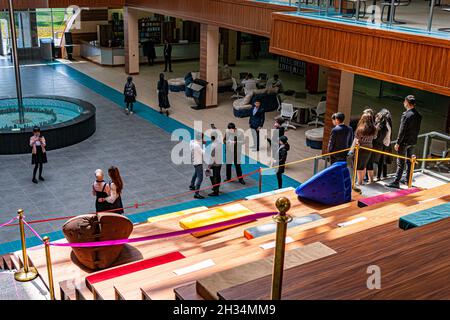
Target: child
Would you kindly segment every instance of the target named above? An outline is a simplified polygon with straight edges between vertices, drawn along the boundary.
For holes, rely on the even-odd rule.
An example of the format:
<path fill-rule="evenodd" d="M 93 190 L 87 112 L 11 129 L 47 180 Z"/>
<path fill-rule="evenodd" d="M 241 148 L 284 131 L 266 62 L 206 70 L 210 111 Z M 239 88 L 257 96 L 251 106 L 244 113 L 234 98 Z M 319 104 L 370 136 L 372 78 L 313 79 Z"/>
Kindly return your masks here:
<path fill-rule="evenodd" d="M 125 110 L 127 114 L 133 114 L 133 104 L 136 100 L 137 92 L 136 93 L 136 88 L 133 82 L 132 83 L 132 78 L 130 75 L 127 79 L 127 83 L 125 85 L 124 90 L 124 94 L 125 98 L 124 101 L 126 104 L 126 108 Z"/>
<path fill-rule="evenodd" d="M 288 143 L 288 138 L 285 136 L 280 136 L 279 140 L 278 158 L 274 165 L 278 165 L 277 172 L 276 174 L 278 183 L 278 188 L 281 189 L 282 187 L 282 178 L 283 174 L 285 171 L 285 166 L 287 159 L 288 152 L 290 148 L 290 146 Z"/>

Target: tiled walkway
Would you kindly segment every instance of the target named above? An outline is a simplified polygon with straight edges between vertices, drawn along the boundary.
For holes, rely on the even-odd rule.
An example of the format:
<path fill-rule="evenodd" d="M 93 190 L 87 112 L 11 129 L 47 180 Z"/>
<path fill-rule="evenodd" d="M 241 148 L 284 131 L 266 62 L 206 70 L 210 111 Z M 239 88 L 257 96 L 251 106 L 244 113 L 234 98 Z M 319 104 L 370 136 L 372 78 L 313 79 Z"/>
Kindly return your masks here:
<path fill-rule="evenodd" d="M 97 131 L 90 139 L 73 146 L 48 152 L 49 163 L 44 168 L 45 181 L 36 185 L 31 182 L 32 169 L 30 155 L 0 156 L 1 199 L 0 204 L 0 223 L 15 215 L 19 206 L 23 208 L 29 220 L 48 218 L 91 212 L 94 208 L 94 200 L 90 192 L 94 169 L 102 168 L 106 171 L 111 164 L 119 167 L 124 179 L 125 187 L 123 197 L 124 205 L 154 200 L 180 193 L 186 192 L 192 172 L 191 165 L 173 165 L 170 157 L 171 149 L 175 142 L 170 142 L 170 133 L 177 128 L 191 129 L 177 121 L 162 115 L 142 103 L 137 103 L 135 107 L 136 115 L 126 116 L 121 108 L 123 99 L 121 93 L 65 65 L 57 64 L 49 66 L 22 67 L 22 73 L 25 95 L 48 94 L 65 95 L 89 101 L 97 107 Z M 185 196 L 172 201 L 152 203 L 144 207 L 126 211 L 134 222 L 144 221 L 148 216 L 174 211 L 199 205 L 214 205 L 234 200 L 257 192 L 256 175 L 247 179 L 247 185 L 243 187 L 237 183 L 229 183 L 222 188 L 223 194 L 219 197 L 193 200 L 191 196 Z M 19 249 L 18 227 L 7 227 L 0 230 L 0 254 Z M 0 72 L 0 96 L 11 96 L 14 92 L 13 69 L 3 68 Z M 52 240 L 63 236 L 59 231 L 65 220 L 61 220 L 33 225 L 39 233 L 50 233 Z M 274 189 L 275 177 L 264 177 L 264 190 Z M 260 164 L 244 165 L 244 173 L 258 169 Z M 286 186 L 296 186 L 298 182 L 286 177 L 285 182 Z M 30 244 L 38 244 L 37 239 L 31 240 Z M 211 184 L 205 179 L 204 186 Z"/>

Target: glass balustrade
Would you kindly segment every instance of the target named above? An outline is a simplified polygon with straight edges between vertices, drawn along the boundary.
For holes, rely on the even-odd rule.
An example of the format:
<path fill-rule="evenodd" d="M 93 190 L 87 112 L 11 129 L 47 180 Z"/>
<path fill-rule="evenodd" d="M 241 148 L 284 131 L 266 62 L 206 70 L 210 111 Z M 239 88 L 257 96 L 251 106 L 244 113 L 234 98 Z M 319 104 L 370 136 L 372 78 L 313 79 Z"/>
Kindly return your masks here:
<path fill-rule="evenodd" d="M 450 0 L 335 0 L 287 0 L 279 0 L 275 1 L 263 0 L 256 0 L 262 2 L 296 7 L 298 11 L 288 13 L 312 18 L 325 19 L 331 21 L 342 22 L 375 28 L 384 29 L 450 39 Z"/>

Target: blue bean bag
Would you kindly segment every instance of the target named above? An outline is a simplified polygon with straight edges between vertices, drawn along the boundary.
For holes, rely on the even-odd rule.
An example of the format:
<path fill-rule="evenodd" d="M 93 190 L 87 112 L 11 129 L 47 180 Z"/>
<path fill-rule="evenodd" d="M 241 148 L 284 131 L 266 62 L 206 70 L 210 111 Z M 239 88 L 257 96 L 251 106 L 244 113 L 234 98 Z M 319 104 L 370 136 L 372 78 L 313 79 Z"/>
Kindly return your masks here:
<path fill-rule="evenodd" d="M 300 198 L 309 200 L 328 205 L 337 205 L 351 201 L 351 180 L 349 171 L 346 162 L 337 162 L 315 175 L 299 186 L 295 191 Z"/>

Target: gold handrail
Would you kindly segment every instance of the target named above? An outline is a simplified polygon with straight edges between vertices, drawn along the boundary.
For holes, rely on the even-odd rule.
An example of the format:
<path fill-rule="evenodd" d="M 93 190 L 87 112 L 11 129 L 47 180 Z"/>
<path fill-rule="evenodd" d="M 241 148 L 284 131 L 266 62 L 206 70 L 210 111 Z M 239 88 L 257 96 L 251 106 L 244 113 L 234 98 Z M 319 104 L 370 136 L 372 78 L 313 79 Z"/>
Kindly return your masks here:
<path fill-rule="evenodd" d="M 346 148 L 348 149 L 344 149 L 337 151 L 328 153 L 316 156 L 309 157 L 304 159 L 297 160 L 292 162 L 281 165 L 273 166 L 266 168 L 262 168 L 262 172 L 263 171 L 274 169 L 281 167 L 285 167 L 291 165 L 300 163 L 304 162 L 321 158 L 336 154 L 348 151 L 349 151 L 353 148 Z"/>

